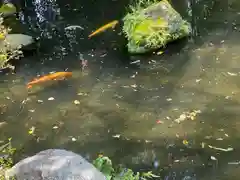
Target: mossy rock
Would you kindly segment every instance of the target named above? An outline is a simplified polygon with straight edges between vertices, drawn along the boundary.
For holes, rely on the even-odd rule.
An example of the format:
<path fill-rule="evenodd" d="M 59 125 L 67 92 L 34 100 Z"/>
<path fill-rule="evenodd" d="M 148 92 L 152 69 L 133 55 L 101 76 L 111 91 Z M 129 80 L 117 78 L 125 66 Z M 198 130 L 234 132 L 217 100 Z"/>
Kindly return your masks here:
<path fill-rule="evenodd" d="M 0 8 L 0 12 L 3 16 L 4 17 L 10 16 L 15 14 L 17 11 L 16 7 L 11 3 L 7 3 L 3 4 Z"/>
<path fill-rule="evenodd" d="M 131 7 L 131 11 L 125 16 L 123 20 L 124 24 L 123 27 L 123 31 L 125 35 L 128 40 L 127 48 L 130 53 L 144 53 L 155 50 L 159 48 L 164 47 L 168 43 L 175 40 L 185 37 L 189 35 L 191 31 L 191 26 L 187 21 L 183 20 L 181 16 L 171 5 L 167 0 L 163 0 L 159 2 L 147 0 L 144 0 L 147 2 L 143 2 L 142 1 L 138 3 L 135 6 Z"/>

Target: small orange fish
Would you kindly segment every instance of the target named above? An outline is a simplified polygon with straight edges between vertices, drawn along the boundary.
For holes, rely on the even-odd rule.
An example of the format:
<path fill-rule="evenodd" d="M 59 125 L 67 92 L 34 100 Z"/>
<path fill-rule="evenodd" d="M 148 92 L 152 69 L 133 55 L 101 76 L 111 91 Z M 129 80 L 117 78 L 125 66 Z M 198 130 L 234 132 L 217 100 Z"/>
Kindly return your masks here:
<path fill-rule="evenodd" d="M 88 36 L 90 38 L 95 35 L 105 31 L 107 29 L 111 28 L 115 28 L 115 27 L 118 23 L 120 21 L 115 20 L 113 21 L 112 21 L 107 24 L 102 26 L 98 29 L 96 30 Z"/>
<path fill-rule="evenodd" d="M 59 80 L 64 79 L 68 77 L 72 77 L 72 72 L 57 72 L 55 73 L 43 76 L 39 78 L 35 79 L 27 84 L 27 87 L 28 89 L 33 87 L 31 86 L 33 85 L 41 83 L 48 81 L 55 80 Z"/>

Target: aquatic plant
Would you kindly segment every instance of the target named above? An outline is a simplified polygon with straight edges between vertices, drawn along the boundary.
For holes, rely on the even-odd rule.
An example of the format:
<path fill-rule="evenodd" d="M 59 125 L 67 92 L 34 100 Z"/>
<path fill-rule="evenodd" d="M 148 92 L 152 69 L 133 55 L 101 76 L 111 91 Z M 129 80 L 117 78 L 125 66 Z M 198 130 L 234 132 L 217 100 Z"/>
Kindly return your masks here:
<path fill-rule="evenodd" d="M 153 172 L 150 171 L 148 172 L 144 172 L 140 174 L 139 172 L 135 173 L 130 169 L 122 167 L 122 166 L 113 167 L 112 162 L 108 157 L 100 155 L 97 159 L 93 161 L 93 165 L 106 176 L 107 180 L 146 180 L 150 178 L 156 177 L 160 177 L 151 173 Z"/>
<path fill-rule="evenodd" d="M 134 1 L 132 5 L 129 5 L 128 10 L 127 8 L 128 13 L 126 15 L 123 19 L 124 22 L 123 31 L 128 39 L 130 36 L 130 32 L 132 32 L 138 24 L 145 20 L 146 18 L 141 12 L 141 10 L 146 8 L 151 5 L 159 1 L 157 0 L 139 0 L 135 2 Z"/>
<path fill-rule="evenodd" d="M 0 69 L 11 68 L 9 69 L 14 69 L 14 65 L 13 67 L 10 63 L 10 60 L 15 59 L 19 59 L 23 54 L 21 50 L 19 49 L 22 47 L 12 48 L 8 42 L 7 43 L 6 37 L 12 29 L 6 28 L 3 24 L 3 18 L 4 17 L 0 16 Z"/>
<path fill-rule="evenodd" d="M 130 53 L 142 53 L 163 47 L 169 42 L 180 38 L 186 36 L 191 32 L 190 28 L 190 24 L 183 20 L 179 13 L 175 11 L 167 0 L 157 1 L 159 0 L 137 0 L 134 4 L 129 6 L 128 12 L 123 19 L 124 23 L 123 30 L 125 36 L 128 40 L 128 49 Z"/>
<path fill-rule="evenodd" d="M 13 160 L 13 156 L 16 151 L 16 150 L 17 149 L 12 147 L 11 138 L 9 138 L 7 143 L 1 146 L 0 147 L 0 180 L 6 179 L 4 177 L 4 170 L 8 169 L 12 167 L 14 163 Z"/>

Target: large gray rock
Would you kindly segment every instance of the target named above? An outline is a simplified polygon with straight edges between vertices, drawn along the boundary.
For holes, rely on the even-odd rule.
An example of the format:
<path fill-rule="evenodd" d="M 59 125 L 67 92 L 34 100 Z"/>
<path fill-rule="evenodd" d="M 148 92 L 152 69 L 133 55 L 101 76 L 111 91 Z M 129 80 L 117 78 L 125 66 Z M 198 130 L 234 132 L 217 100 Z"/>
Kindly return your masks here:
<path fill-rule="evenodd" d="M 7 180 L 15 176 L 17 180 L 42 180 L 46 179 L 67 180 L 106 180 L 105 176 L 92 165 L 79 155 L 69 151 L 57 149 L 49 149 L 40 152 L 33 156 L 22 160 L 10 169 L 6 171 L 5 176 L 6 180 Z"/>

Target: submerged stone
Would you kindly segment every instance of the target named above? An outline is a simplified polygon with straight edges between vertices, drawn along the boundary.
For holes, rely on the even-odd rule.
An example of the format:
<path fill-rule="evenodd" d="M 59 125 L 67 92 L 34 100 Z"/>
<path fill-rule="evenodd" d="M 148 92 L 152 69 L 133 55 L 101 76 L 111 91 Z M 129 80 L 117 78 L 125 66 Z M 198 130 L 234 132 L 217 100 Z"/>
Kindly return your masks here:
<path fill-rule="evenodd" d="M 22 160 L 10 169 L 5 172 L 5 179 L 7 180 L 14 177 L 18 180 L 26 180 L 24 179 L 30 180 L 51 179 L 55 179 L 68 180 L 72 179 L 87 180 L 106 180 L 105 176 L 91 164 L 87 161 L 81 156 L 70 151 L 63 150 L 59 149 L 49 149 L 40 152 L 33 156 Z"/>
<path fill-rule="evenodd" d="M 185 37 L 189 35 L 191 31 L 191 26 L 187 21 L 183 20 L 181 16 L 171 5 L 167 0 L 162 0 L 162 1 L 149 4 L 148 5 L 144 4 L 146 7 L 142 7 L 140 2 L 136 6 L 131 8 L 132 12 L 128 13 L 124 18 L 123 32 L 128 40 L 127 48 L 130 53 L 143 53 L 155 50 L 159 48 L 163 47 L 168 43 L 175 40 Z"/>
<path fill-rule="evenodd" d="M 34 40 L 32 36 L 27 35 L 23 34 L 7 34 L 5 39 L 9 44 L 10 51 L 12 49 L 18 49 L 20 46 L 22 50 L 27 49 L 28 49 L 28 47 L 34 44 Z M 4 48 L 4 44 L 2 43 L 0 43 L 0 48 Z"/>

